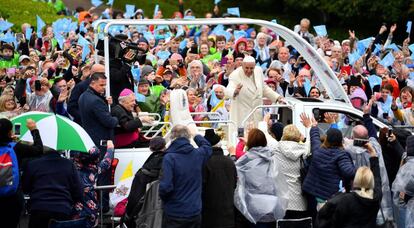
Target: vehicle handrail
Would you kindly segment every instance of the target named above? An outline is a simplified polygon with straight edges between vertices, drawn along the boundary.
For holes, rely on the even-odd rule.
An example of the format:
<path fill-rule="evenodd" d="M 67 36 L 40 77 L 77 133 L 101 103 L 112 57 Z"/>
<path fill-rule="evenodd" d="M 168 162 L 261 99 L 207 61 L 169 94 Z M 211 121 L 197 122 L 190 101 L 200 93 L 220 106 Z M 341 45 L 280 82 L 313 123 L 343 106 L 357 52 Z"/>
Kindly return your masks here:
<path fill-rule="evenodd" d="M 170 122 L 157 122 L 157 124 L 149 125 L 150 127 L 151 125 L 150 129 L 143 131 L 144 132 L 145 132 L 144 136 L 146 137 L 150 134 L 148 133 L 154 132 L 154 128 L 160 125 L 162 125 L 161 128 L 156 131 L 155 132 L 155 133 L 151 138 L 158 136 L 158 135 L 162 130 L 164 128 L 168 125 L 169 125 L 171 129 L 172 126 L 172 123 Z"/>
<path fill-rule="evenodd" d="M 294 47 L 305 59 L 319 77 L 324 78 L 321 82 L 328 94 L 328 96 L 334 99 L 344 99 L 346 103 L 350 105 L 350 101 L 334 72 L 324 60 L 311 45 L 298 34 L 286 27 L 269 21 L 257 19 L 243 18 L 208 18 L 203 19 L 183 19 L 179 20 L 173 19 L 154 19 L 132 20 L 112 20 L 105 25 L 104 32 L 104 53 L 105 63 L 109 63 L 109 29 L 111 26 L 122 25 L 193 25 L 197 26 L 206 24 L 213 25 L 224 24 L 222 25 L 245 24 L 252 24 L 266 27 L 275 32 L 283 38 L 288 41 L 290 45 Z M 108 81 L 106 91 L 108 97 L 110 93 L 110 73 L 109 64 L 105 64 L 105 70 Z"/>
<path fill-rule="evenodd" d="M 256 111 L 256 110 L 260 109 L 269 108 L 288 107 L 292 107 L 292 105 L 288 104 L 274 104 L 272 105 L 260 105 L 255 107 L 243 120 L 241 124 L 241 126 L 245 126 L 245 125 L 248 120 Z"/>
<path fill-rule="evenodd" d="M 162 119 L 160 114 L 158 113 L 141 112 L 140 112 L 138 113 L 138 117 L 141 116 L 154 116 L 159 118 L 157 119 L 154 120 L 156 121 L 161 121 Z"/>
<path fill-rule="evenodd" d="M 235 125 L 233 126 L 237 127 L 237 125 L 234 121 L 228 120 L 213 120 L 211 121 L 192 121 L 188 123 L 187 124 L 187 125 L 192 124 L 201 124 L 205 123 L 208 124 L 211 123 L 209 124 L 219 123 L 217 124 L 221 123 L 225 123 Z"/>
<path fill-rule="evenodd" d="M 190 112 L 191 117 L 192 116 L 197 115 L 209 115 L 207 116 L 211 115 L 216 116 L 220 118 L 221 117 L 220 113 L 214 112 Z"/>

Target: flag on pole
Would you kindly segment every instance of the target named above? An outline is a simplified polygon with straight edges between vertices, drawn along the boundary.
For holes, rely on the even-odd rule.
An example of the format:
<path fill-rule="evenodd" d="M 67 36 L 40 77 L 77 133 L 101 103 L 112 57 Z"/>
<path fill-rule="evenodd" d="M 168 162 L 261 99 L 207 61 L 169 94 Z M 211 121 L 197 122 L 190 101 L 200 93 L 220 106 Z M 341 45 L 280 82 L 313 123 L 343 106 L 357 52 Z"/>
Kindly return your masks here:
<path fill-rule="evenodd" d="M 42 37 L 42 33 L 41 31 L 44 26 L 46 26 L 45 22 L 37 15 L 36 17 L 37 19 L 37 31 L 38 37 Z"/>
<path fill-rule="evenodd" d="M 240 17 L 240 11 L 239 7 L 233 7 L 231 8 L 227 8 L 227 13 L 235 16 Z"/>
<path fill-rule="evenodd" d="M 319 26 L 314 26 L 314 29 L 318 36 L 324 37 L 322 36 L 327 36 L 328 33 L 327 32 L 326 26 L 324 25 L 317 25 Z"/>
<path fill-rule="evenodd" d="M 159 6 L 157 3 L 154 9 L 154 13 L 153 16 L 155 17 L 157 14 L 159 10 Z"/>
<path fill-rule="evenodd" d="M 27 27 L 26 30 L 25 34 L 26 38 L 26 40 L 30 41 L 32 35 L 33 29 L 31 27 Z"/>
<path fill-rule="evenodd" d="M 0 31 L 2 32 L 7 30 L 13 26 L 15 24 L 10 23 L 6 21 L 0 21 Z"/>
<path fill-rule="evenodd" d="M 411 32 L 412 25 L 412 21 L 408 21 L 406 26 L 407 26 L 406 32 L 410 34 Z"/>
<path fill-rule="evenodd" d="M 96 7 L 100 7 L 98 6 L 102 5 L 103 2 L 100 0 L 91 0 L 91 4 L 95 6 Z"/>

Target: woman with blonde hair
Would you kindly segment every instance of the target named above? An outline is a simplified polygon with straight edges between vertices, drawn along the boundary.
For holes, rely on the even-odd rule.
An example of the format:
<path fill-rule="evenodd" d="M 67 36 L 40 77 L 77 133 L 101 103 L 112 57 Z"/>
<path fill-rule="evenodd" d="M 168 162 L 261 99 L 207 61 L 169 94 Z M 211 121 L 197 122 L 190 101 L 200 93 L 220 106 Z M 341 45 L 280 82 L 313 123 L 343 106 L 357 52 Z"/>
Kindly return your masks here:
<path fill-rule="evenodd" d="M 318 214 L 317 224 L 319 228 L 332 227 L 376 227 L 376 220 L 380 205 L 382 196 L 381 183 L 381 179 L 378 159 L 376 151 L 370 143 L 366 143 L 365 147 L 370 156 L 370 168 L 365 166 L 358 168 L 353 183 L 353 191 L 348 193 L 340 193 L 328 201 L 321 209 Z"/>
<path fill-rule="evenodd" d="M 6 95 L 4 95 L 0 96 L 0 116 L 2 116 L 5 118 L 10 119 L 16 116 L 17 116 L 23 112 L 23 109 L 17 105 L 17 104 L 13 96 L 4 94 Z"/>
<path fill-rule="evenodd" d="M 296 219 L 308 217 L 309 215 L 307 211 L 307 203 L 306 199 L 302 194 L 301 177 L 300 173 L 301 165 L 301 159 L 306 159 L 310 154 L 310 147 L 309 143 L 303 143 L 304 137 L 296 126 L 292 124 L 289 124 L 283 130 L 283 134 L 281 139 L 277 145 L 274 155 L 280 166 L 280 170 L 284 175 L 287 182 L 289 197 L 289 201 L 286 213 L 284 219 Z"/>

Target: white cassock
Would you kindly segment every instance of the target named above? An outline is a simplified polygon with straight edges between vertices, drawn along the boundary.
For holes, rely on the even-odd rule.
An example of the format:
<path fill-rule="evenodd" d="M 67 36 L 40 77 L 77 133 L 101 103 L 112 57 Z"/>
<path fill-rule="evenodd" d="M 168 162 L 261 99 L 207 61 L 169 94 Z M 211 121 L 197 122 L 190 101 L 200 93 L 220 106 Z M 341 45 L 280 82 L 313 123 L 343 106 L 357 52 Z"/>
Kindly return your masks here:
<path fill-rule="evenodd" d="M 264 76 L 261 67 L 256 66 L 253 75 L 249 77 L 245 75 L 242 67 L 240 67 L 231 73 L 229 77 L 229 83 L 225 91 L 226 96 L 231 99 L 230 120 L 236 123 L 236 127 L 241 127 L 245 128 L 247 126 L 242 126 L 242 122 L 253 109 L 258 106 L 263 104 L 263 97 L 269 98 L 272 102 L 276 102 L 280 95 L 274 91 L 264 83 Z M 235 140 L 237 135 L 237 131 L 231 123 L 229 126 L 230 140 L 229 144 L 235 146 Z M 262 121 L 263 118 L 261 109 L 258 109 L 245 124 L 251 121 L 257 122 Z M 243 86 L 236 97 L 233 97 L 235 89 L 240 82 Z"/>

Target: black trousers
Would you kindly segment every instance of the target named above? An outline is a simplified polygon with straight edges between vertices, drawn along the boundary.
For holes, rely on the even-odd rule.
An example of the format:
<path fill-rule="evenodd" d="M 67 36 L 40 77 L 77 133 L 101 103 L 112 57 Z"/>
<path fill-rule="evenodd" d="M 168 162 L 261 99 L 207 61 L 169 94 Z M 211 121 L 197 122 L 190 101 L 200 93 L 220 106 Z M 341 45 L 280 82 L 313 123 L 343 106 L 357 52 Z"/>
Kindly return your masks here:
<path fill-rule="evenodd" d="M 111 177 L 112 173 L 111 169 L 98 175 L 97 184 L 98 186 L 109 185 L 111 184 Z M 110 210 L 109 203 L 109 194 L 110 190 L 102 190 L 102 195 L 100 195 L 100 191 L 97 190 L 98 196 L 103 198 L 102 199 L 102 205 L 99 205 L 103 209 L 103 213 L 105 213 L 109 211 Z M 101 201 L 99 201 L 99 204 L 100 204 Z"/>
<path fill-rule="evenodd" d="M 308 217 L 312 217 L 310 212 L 306 211 L 299 211 L 287 210 L 285 214 L 284 219 L 300 219 Z"/>
<path fill-rule="evenodd" d="M 40 211 L 32 210 L 30 216 L 29 224 L 29 228 L 48 228 L 50 220 L 54 219 L 55 220 L 59 221 L 63 221 L 70 220 L 71 219 L 70 215 L 65 214 L 56 212 L 42 211 Z"/>
<path fill-rule="evenodd" d="M 167 216 L 164 212 L 163 218 L 163 222 L 162 227 L 165 228 L 200 228 L 201 226 L 201 215 L 199 215 L 187 218 L 182 218 Z"/>
<path fill-rule="evenodd" d="M 19 223 L 20 216 L 22 212 L 24 203 L 23 195 L 20 190 L 19 192 L 14 195 L 6 197 L 0 197 L 0 227 L 9 228 L 16 228 Z"/>

